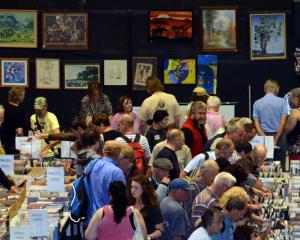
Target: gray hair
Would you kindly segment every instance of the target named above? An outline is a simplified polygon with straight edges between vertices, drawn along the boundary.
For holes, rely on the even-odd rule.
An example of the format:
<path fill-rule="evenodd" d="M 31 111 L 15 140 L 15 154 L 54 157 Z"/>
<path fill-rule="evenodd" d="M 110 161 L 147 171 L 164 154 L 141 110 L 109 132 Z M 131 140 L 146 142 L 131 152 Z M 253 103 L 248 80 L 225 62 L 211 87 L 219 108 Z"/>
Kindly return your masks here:
<path fill-rule="evenodd" d="M 257 153 L 261 151 L 262 150 L 264 150 L 267 154 L 267 149 L 264 145 L 260 144 L 256 144 L 253 149 L 254 152 Z"/>
<path fill-rule="evenodd" d="M 277 94 L 278 94 L 279 90 L 279 85 L 277 81 L 272 79 L 268 79 L 265 83 L 264 86 L 264 91 L 267 92 L 271 92 Z"/>
<path fill-rule="evenodd" d="M 251 119 L 247 117 L 241 117 L 240 120 L 239 120 L 242 125 L 248 124 L 252 124 L 253 123 L 252 119 Z"/>
<path fill-rule="evenodd" d="M 219 97 L 215 96 L 209 96 L 208 100 L 207 101 L 207 105 L 208 109 L 210 107 L 220 107 L 221 103 L 221 101 Z"/>
<path fill-rule="evenodd" d="M 205 172 L 209 172 L 213 169 L 218 169 L 219 171 L 219 167 L 215 160 L 207 160 L 203 161 L 199 168 L 199 175 L 200 175 Z"/>
<path fill-rule="evenodd" d="M 235 132 L 236 131 L 240 128 L 243 128 L 243 126 L 240 121 L 240 118 L 234 118 L 230 120 L 228 124 L 226 132 L 227 131 L 229 133 Z"/>
<path fill-rule="evenodd" d="M 236 183 L 236 178 L 229 173 L 227 172 L 222 172 L 220 173 L 216 176 L 214 180 L 214 184 L 218 185 L 221 186 L 219 185 L 224 185 L 230 188 L 231 187 Z"/>

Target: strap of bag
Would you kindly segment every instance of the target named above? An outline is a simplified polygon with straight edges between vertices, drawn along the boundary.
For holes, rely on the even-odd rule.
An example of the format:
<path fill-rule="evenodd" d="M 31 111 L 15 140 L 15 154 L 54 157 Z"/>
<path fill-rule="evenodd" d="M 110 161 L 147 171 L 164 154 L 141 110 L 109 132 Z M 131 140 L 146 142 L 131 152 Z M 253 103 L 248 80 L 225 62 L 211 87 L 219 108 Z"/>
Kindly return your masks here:
<path fill-rule="evenodd" d="M 135 142 L 139 142 L 140 138 L 140 134 L 136 134 L 134 141 Z"/>
<path fill-rule="evenodd" d="M 131 141 L 127 136 L 124 135 L 120 137 L 125 140 L 127 143 L 131 143 Z"/>
<path fill-rule="evenodd" d="M 38 120 L 37 115 L 35 115 L 37 128 L 41 133 L 43 133 L 43 129 L 42 129 L 41 125 Z M 48 139 L 44 139 L 44 141 L 48 144 L 50 144 L 50 141 Z M 54 149 L 55 148 L 51 148 L 52 152 Z"/>

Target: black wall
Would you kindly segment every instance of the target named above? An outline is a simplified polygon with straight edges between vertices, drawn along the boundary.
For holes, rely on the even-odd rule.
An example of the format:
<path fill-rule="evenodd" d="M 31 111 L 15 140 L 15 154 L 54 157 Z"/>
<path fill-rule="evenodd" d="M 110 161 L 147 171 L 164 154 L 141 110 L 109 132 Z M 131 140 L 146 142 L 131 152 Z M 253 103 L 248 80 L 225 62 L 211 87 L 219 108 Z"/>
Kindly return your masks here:
<path fill-rule="evenodd" d="M 81 98 L 87 93 L 83 90 L 64 90 L 64 76 L 63 67 L 64 63 L 101 63 L 101 80 L 103 85 L 103 59 L 128 59 L 128 86 L 103 86 L 103 90 L 111 99 L 114 106 L 119 96 L 127 93 L 133 97 L 134 105 L 140 105 L 147 96 L 146 92 L 132 91 L 131 82 L 132 76 L 131 56 L 158 56 L 158 76 L 163 80 L 163 59 L 169 57 L 180 57 L 195 58 L 200 53 L 199 26 L 199 20 L 198 7 L 212 5 L 240 5 L 240 50 L 235 53 L 218 53 L 218 78 L 217 95 L 225 102 L 238 102 L 236 109 L 236 116 L 248 116 L 248 85 L 252 86 L 252 103 L 263 95 L 263 83 L 266 78 L 273 78 L 279 81 L 281 88 L 280 95 L 284 95 L 290 89 L 299 85 L 294 69 L 293 60 L 293 53 L 297 40 L 295 36 L 296 22 L 294 16 L 300 16 L 300 8 L 290 0 L 267 1 L 255 0 L 232 1 L 218 0 L 203 1 L 199 0 L 132 0 L 128 1 L 120 0 L 51 0 L 47 1 L 29 0 L 24 1 L 18 0 L 1 0 L 0 9 L 39 9 L 38 22 L 38 48 L 34 49 L 8 48 L 0 48 L 0 57 L 25 57 L 30 59 L 30 81 L 26 99 L 23 103 L 29 114 L 33 113 L 33 101 L 35 97 L 43 95 L 47 97 L 49 104 L 49 110 L 56 114 L 63 128 L 67 128 L 70 120 L 79 111 Z M 69 10 L 80 10 L 89 12 L 89 49 L 81 51 L 47 50 L 41 50 L 41 21 L 43 11 L 67 11 Z M 287 60 L 260 61 L 250 61 L 249 48 L 249 12 L 285 12 L 287 24 Z M 154 42 L 149 42 L 148 33 L 148 12 L 150 10 L 192 10 L 194 15 L 193 40 L 189 42 L 164 43 Z M 61 58 L 61 90 L 35 90 L 35 58 Z M 179 102 L 188 102 L 193 86 L 182 85 L 184 86 L 165 86 L 166 91 L 175 94 Z M 0 103 L 5 103 L 8 89 L 3 87 L 0 91 Z"/>

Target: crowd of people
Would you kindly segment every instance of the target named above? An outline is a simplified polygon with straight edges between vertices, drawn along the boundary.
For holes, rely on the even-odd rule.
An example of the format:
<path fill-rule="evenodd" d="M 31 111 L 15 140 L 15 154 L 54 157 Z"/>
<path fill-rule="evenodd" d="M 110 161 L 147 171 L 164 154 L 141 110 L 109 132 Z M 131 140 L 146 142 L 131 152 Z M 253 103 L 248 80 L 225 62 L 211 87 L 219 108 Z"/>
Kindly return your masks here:
<path fill-rule="evenodd" d="M 70 133 L 60 132 L 59 122 L 55 114 L 48 111 L 47 98 L 38 96 L 34 102 L 35 114 L 30 117 L 30 123 L 26 123 L 25 110 L 20 106 L 25 96 L 25 88 L 13 87 L 9 92 L 8 103 L 0 108 L 1 142 L 0 147 L 1 153 L 30 155 L 15 149 L 15 136 L 23 136 L 29 128 L 36 138 L 42 139 L 41 156 L 50 159 L 54 157 L 61 140 L 75 141 L 72 148 L 77 157 L 74 161 L 74 167 L 77 177 L 89 171 L 92 205 L 88 210 L 83 226 L 85 239 L 164 239 L 168 240 L 249 239 L 265 239 L 268 232 L 259 230 L 266 220 L 259 215 L 261 207 L 254 196 L 266 198 L 273 194 L 258 178 L 259 173 L 269 171 L 265 163 L 267 152 L 266 147 L 260 144 L 252 146 L 250 142 L 256 135 L 265 136 L 274 136 L 275 152 L 274 158 L 281 161 L 284 171 L 286 165 L 285 158 L 286 150 L 294 158 L 300 155 L 299 133 L 300 129 L 300 116 L 299 112 L 300 88 L 290 91 L 289 103 L 278 97 L 279 86 L 276 81 L 269 79 L 264 84 L 265 96 L 255 102 L 253 108 L 253 120 L 246 117 L 236 117 L 227 122 L 219 111 L 221 100 L 216 96 L 209 96 L 204 88 L 195 88 L 186 113 L 181 113 L 176 97 L 163 91 L 163 86 L 157 77 L 148 77 L 146 84 L 147 90 L 150 96 L 144 100 L 138 113 L 134 113 L 132 99 L 128 96 L 121 96 L 118 102 L 117 111 L 113 116 L 113 110 L 109 98 L 102 91 L 99 83 L 93 82 L 88 86 L 88 95 L 82 99 L 79 115 L 74 117 L 70 124 Z M 5 181 L 5 176 L 0 171 L 0 178 L 9 189 L 17 191 L 15 187 Z M 288 114 L 288 103 L 292 109 Z"/>

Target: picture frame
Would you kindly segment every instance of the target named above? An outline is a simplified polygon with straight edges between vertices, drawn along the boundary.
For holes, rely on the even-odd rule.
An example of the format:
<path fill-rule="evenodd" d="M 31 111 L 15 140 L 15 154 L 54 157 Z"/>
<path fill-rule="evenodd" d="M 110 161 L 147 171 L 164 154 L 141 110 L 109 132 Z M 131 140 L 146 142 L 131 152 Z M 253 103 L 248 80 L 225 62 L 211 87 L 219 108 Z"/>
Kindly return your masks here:
<path fill-rule="evenodd" d="M 191 40 L 193 37 L 193 15 L 192 11 L 149 11 L 149 34 L 150 40 Z"/>
<path fill-rule="evenodd" d="M 121 60 L 104 60 L 104 85 L 107 86 L 126 86 L 127 84 L 127 60 L 123 59 Z"/>
<path fill-rule="evenodd" d="M 201 54 L 197 56 L 197 87 L 201 87 L 205 89 L 208 94 L 216 94 L 218 79 L 218 55 L 214 55 L 210 54 L 210 55 L 205 54 L 205 55 Z"/>
<path fill-rule="evenodd" d="M 146 81 L 148 77 L 153 76 L 157 76 L 157 57 L 133 57 L 132 60 L 132 89 L 136 91 L 146 91 Z"/>
<path fill-rule="evenodd" d="M 239 50 L 239 12 L 239 6 L 207 6 L 199 8 L 200 14 L 200 46 L 202 52 L 235 52 Z"/>
<path fill-rule="evenodd" d="M 96 81 L 100 83 L 100 64 L 94 64 L 90 63 L 92 64 L 64 64 L 64 73 L 65 89 L 88 89 L 88 86 L 90 82 Z"/>
<path fill-rule="evenodd" d="M 1 85 L 2 87 L 6 87 L 19 86 L 28 87 L 29 71 L 29 59 L 27 58 L 2 58 L 0 59 L 1 63 Z"/>
<path fill-rule="evenodd" d="M 83 50 L 88 49 L 88 12 L 45 12 L 42 16 L 42 28 L 43 34 L 42 47 L 43 49 L 62 50 Z"/>
<path fill-rule="evenodd" d="M 0 47 L 11 48 L 37 48 L 37 10 L 22 10 L 0 9 L 0 23 L 1 27 L 0 34 Z"/>
<path fill-rule="evenodd" d="M 249 14 L 250 45 L 250 60 L 270 60 L 285 59 L 287 58 L 286 41 L 286 18 L 285 13 L 253 13 Z"/>
<path fill-rule="evenodd" d="M 60 89 L 60 61 L 59 59 L 41 58 L 37 58 L 36 61 L 36 89 Z"/>
<path fill-rule="evenodd" d="M 196 60 L 194 59 L 165 59 L 164 62 L 164 84 L 175 84 L 179 85 L 194 84 L 196 83 Z"/>

